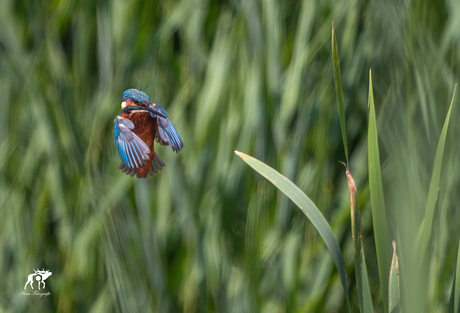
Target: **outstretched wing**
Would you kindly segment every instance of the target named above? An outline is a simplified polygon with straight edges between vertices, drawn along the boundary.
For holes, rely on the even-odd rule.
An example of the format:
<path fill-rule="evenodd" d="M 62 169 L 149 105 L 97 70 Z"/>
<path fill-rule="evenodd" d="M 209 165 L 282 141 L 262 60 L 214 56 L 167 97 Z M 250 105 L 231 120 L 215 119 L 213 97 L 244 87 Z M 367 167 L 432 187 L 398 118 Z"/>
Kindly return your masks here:
<path fill-rule="evenodd" d="M 128 167 L 133 169 L 137 168 L 141 168 L 145 166 L 147 160 L 149 160 L 149 156 L 150 150 L 148 146 L 133 132 L 130 130 L 134 129 L 134 124 L 128 119 L 123 118 L 119 116 L 115 117 L 113 128 L 115 142 L 117 146 L 119 154 L 122 160 Z"/>
<path fill-rule="evenodd" d="M 183 143 L 177 131 L 169 119 L 170 118 L 164 118 L 154 114 L 155 113 L 150 113 L 152 117 L 157 117 L 157 130 L 155 135 L 156 141 L 163 145 L 169 145 L 176 153 L 180 151 L 183 146 Z M 166 113 L 162 107 L 156 104 L 153 105 L 158 109 L 167 117 Z"/>

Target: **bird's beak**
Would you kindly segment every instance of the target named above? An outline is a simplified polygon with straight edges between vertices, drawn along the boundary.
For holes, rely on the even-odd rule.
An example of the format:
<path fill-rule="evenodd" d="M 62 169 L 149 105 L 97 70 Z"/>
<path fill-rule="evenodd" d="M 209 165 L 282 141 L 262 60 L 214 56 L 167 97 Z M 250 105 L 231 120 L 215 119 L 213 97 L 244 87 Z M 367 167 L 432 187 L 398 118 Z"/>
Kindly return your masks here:
<path fill-rule="evenodd" d="M 125 107 L 123 107 L 122 112 L 127 112 L 135 110 L 142 111 L 148 111 L 154 114 L 164 118 L 167 118 L 161 111 L 156 108 L 152 106 L 145 107 L 143 106 L 126 106 L 125 104 Z M 123 106 L 123 102 L 122 105 Z"/>

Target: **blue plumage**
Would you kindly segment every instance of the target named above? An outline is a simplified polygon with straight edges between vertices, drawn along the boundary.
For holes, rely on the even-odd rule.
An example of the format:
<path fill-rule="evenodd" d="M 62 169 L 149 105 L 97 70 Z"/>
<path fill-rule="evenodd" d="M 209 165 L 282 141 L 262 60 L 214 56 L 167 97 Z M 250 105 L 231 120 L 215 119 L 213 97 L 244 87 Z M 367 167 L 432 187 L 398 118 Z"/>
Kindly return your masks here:
<path fill-rule="evenodd" d="M 115 143 L 116 143 L 119 154 L 122 160 L 128 167 L 133 169 L 138 168 L 145 166 L 146 162 L 149 158 L 150 150 L 146 144 L 135 134 L 130 130 L 134 129 L 134 124 L 128 119 L 121 118 L 120 116 L 117 116 L 114 121 L 114 127 L 113 127 Z"/>
<path fill-rule="evenodd" d="M 170 118 L 165 118 L 158 116 L 157 117 L 158 132 L 156 134 L 156 140 L 162 145 L 167 145 L 171 146 L 172 150 L 176 152 L 176 153 L 180 151 L 183 147 L 183 143 L 177 131 L 169 119 Z M 158 109 L 167 117 L 165 110 L 159 105 L 155 104 L 154 106 Z M 153 113 L 150 114 L 153 116 Z"/>
<path fill-rule="evenodd" d="M 135 89 L 128 89 L 123 92 L 122 101 L 127 103 L 122 103 L 122 112 L 115 118 L 113 127 L 114 137 L 121 160 L 120 169 L 128 175 L 140 177 L 146 177 L 155 173 L 163 168 L 164 164 L 160 157 L 153 151 L 153 142 L 150 141 L 151 135 L 144 135 L 151 133 L 151 130 L 144 130 L 145 126 L 148 129 L 152 126 L 156 141 L 163 145 L 169 145 L 176 154 L 182 149 L 184 145 L 177 131 L 173 125 L 165 111 L 161 106 L 151 103 L 149 97 L 142 91 Z M 151 122 L 145 123 L 145 111 L 150 112 Z M 145 143 L 149 142 L 149 146 Z"/>
<path fill-rule="evenodd" d="M 130 100 L 131 102 L 138 103 L 142 103 L 151 104 L 149 97 L 143 92 L 139 90 L 135 89 L 128 89 L 123 92 L 122 101 Z"/>

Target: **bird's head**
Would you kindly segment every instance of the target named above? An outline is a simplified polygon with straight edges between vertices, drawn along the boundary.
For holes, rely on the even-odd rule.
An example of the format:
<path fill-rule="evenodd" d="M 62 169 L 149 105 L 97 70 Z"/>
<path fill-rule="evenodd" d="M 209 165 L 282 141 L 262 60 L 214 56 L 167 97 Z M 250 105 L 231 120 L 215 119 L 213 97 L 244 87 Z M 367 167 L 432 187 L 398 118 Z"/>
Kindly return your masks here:
<path fill-rule="evenodd" d="M 121 108 L 122 107 L 123 110 L 125 107 L 134 105 L 135 106 L 142 106 L 146 107 L 150 104 L 150 100 L 148 96 L 143 92 L 139 90 L 135 89 L 128 89 L 123 92 Z"/>
<path fill-rule="evenodd" d="M 143 92 L 139 90 L 135 89 L 128 89 L 123 92 L 121 107 L 123 112 L 136 111 L 150 112 L 165 118 L 167 118 L 159 109 L 155 108 L 155 106 L 151 104 L 149 97 Z"/>

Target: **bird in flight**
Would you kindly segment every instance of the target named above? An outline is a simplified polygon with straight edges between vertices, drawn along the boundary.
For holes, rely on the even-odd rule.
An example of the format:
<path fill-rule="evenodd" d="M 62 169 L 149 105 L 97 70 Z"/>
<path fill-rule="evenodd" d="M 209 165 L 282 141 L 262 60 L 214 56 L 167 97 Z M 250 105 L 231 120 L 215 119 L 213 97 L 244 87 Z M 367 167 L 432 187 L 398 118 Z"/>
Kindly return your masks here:
<path fill-rule="evenodd" d="M 140 178 L 145 178 L 161 170 L 166 165 L 154 150 L 154 141 L 162 145 L 168 145 L 177 153 L 182 149 L 183 143 L 178 133 L 163 108 L 157 104 L 151 103 L 149 97 L 142 91 L 135 89 L 128 89 L 123 92 L 121 107 L 123 111 L 114 119 L 113 129 L 115 142 L 121 159 L 120 169 L 128 175 Z"/>

